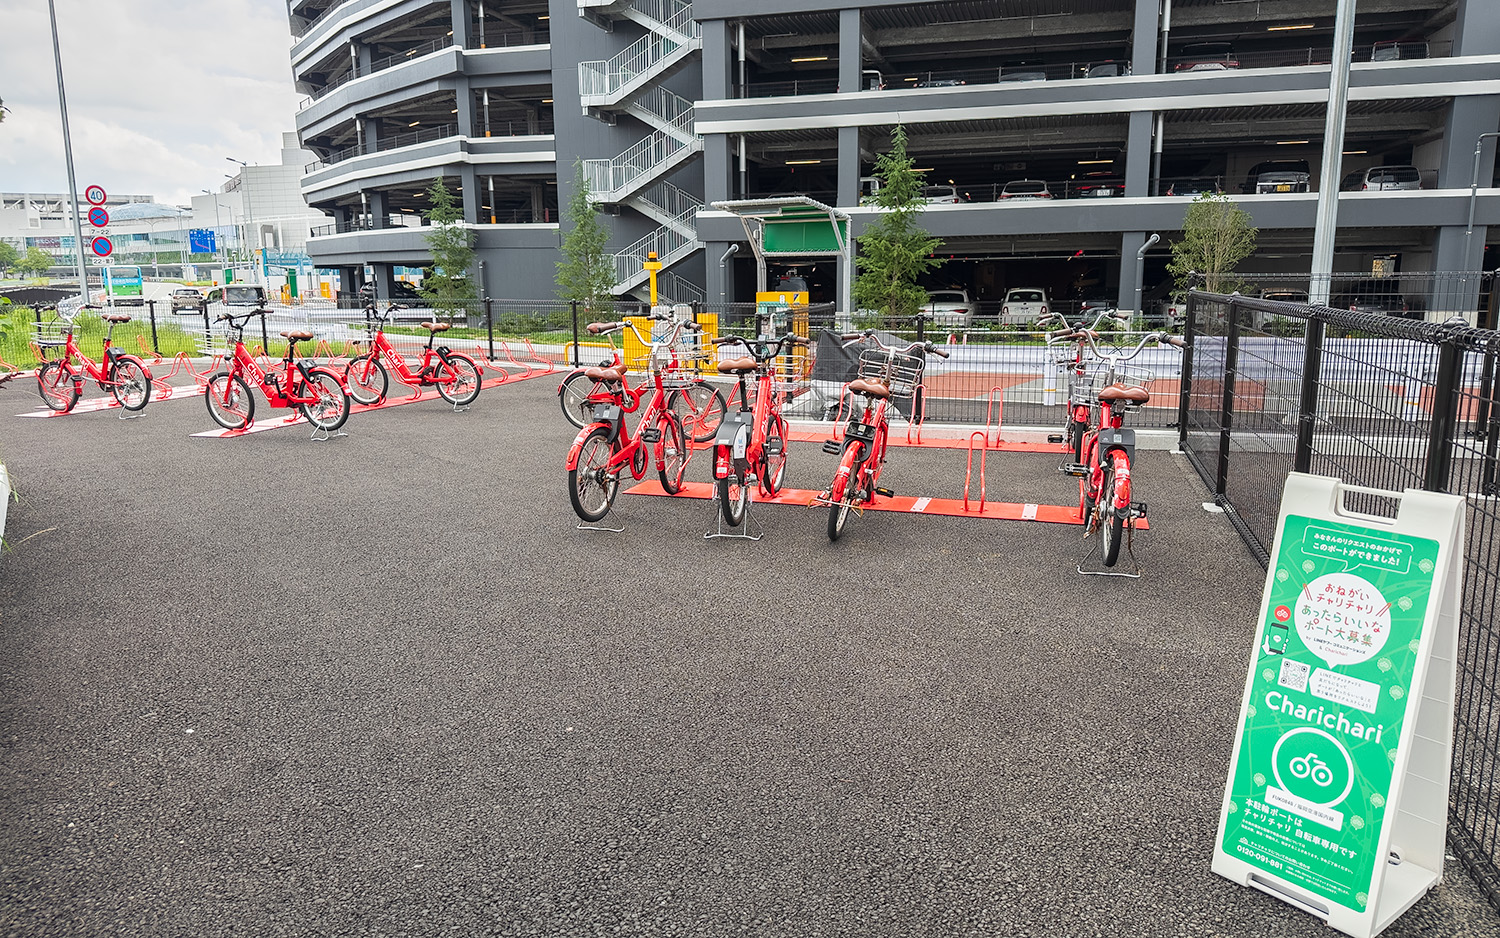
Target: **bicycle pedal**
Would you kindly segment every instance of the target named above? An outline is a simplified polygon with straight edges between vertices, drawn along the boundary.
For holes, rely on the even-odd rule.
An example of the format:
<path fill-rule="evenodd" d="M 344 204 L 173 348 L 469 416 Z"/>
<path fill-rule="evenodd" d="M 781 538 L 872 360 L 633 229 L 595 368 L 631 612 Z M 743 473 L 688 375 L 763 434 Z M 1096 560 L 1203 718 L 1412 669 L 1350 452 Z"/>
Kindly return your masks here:
<path fill-rule="evenodd" d="M 1068 475 L 1082 478 L 1089 474 L 1089 466 L 1078 463 L 1070 463 L 1059 466 L 1059 472 Z"/>
<path fill-rule="evenodd" d="M 894 498 L 894 492 L 888 488 L 880 487 L 875 488 L 875 494 L 887 498 Z"/>
<path fill-rule="evenodd" d="M 654 443 L 660 441 L 660 431 L 656 428 L 648 428 L 642 431 L 641 437 L 641 441 L 647 443 Z"/>
<path fill-rule="evenodd" d="M 1064 442 L 1064 436 L 1061 434 L 1049 434 L 1047 437 L 1047 443 L 1059 444 Z"/>
<path fill-rule="evenodd" d="M 841 452 L 841 444 L 836 440 L 826 440 L 821 449 L 826 453 L 837 455 Z"/>
<path fill-rule="evenodd" d="M 1146 518 L 1148 513 L 1148 507 L 1146 503 L 1142 502 L 1134 502 L 1131 507 L 1133 517 Z"/>

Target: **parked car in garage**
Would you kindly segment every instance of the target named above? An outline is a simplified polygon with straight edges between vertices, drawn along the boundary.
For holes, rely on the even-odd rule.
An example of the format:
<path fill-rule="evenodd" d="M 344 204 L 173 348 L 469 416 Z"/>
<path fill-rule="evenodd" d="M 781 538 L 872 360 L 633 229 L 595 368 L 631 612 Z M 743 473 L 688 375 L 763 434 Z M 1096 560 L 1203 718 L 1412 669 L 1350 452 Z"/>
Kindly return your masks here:
<path fill-rule="evenodd" d="M 924 203 L 929 205 L 940 204 L 959 204 L 967 201 L 953 185 L 934 185 L 924 187 L 921 191 L 921 198 Z"/>
<path fill-rule="evenodd" d="M 393 280 L 390 299 L 398 303 L 422 302 L 422 298 L 416 287 L 406 281 L 400 280 Z M 375 296 L 375 287 L 373 283 L 367 282 L 360 287 L 358 294 L 361 300 L 367 302 Z"/>
<path fill-rule="evenodd" d="M 1024 180 L 1014 180 L 1005 184 L 999 197 L 1001 201 L 1013 200 L 1051 199 L 1052 195 L 1044 181 L 1038 180 L 1022 179 Z"/>
<path fill-rule="evenodd" d="M 929 290 L 929 301 L 923 308 L 924 313 L 934 325 L 948 327 L 969 327 L 972 323 L 974 312 L 974 304 L 966 290 L 960 289 Z"/>
<path fill-rule="evenodd" d="M 1257 164 L 1250 169 L 1243 187 L 1243 192 L 1256 194 L 1275 193 L 1300 193 L 1310 191 L 1310 168 L 1306 160 L 1269 160 Z"/>
<path fill-rule="evenodd" d="M 1050 308 L 1047 292 L 1044 288 L 1022 287 L 1008 290 L 1002 305 L 1000 322 L 1004 324 L 1030 324 L 1048 313 Z"/>
<path fill-rule="evenodd" d="M 1408 165 L 1378 166 L 1356 171 L 1345 176 L 1340 185 L 1340 191 L 1417 190 L 1422 188 L 1420 171 L 1416 167 Z"/>
<path fill-rule="evenodd" d="M 1184 45 L 1173 66 L 1173 71 L 1179 73 L 1185 72 L 1214 71 L 1240 68 L 1231 42 L 1200 42 Z"/>

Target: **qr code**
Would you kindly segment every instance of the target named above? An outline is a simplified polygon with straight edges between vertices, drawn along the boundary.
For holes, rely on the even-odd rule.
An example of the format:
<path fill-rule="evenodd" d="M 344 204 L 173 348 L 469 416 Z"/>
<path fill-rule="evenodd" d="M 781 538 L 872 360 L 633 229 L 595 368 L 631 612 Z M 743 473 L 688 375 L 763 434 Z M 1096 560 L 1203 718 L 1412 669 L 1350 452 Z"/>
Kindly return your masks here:
<path fill-rule="evenodd" d="M 1282 660 L 1280 674 L 1278 683 L 1283 687 L 1300 692 L 1306 692 L 1311 668 L 1308 664 L 1292 660 Z"/>

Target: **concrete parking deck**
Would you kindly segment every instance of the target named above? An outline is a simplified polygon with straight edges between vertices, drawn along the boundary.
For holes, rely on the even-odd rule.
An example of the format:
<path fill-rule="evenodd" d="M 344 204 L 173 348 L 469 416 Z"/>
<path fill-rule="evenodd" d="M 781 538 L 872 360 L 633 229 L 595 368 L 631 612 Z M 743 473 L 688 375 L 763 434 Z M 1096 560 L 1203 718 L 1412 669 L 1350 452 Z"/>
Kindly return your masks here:
<path fill-rule="evenodd" d="M 0 390 L 0 450 L 19 486 L 0 566 L 0 930 L 7 935 L 187 935 L 1174 936 L 1327 936 L 1317 919 L 1209 873 L 1209 859 L 1263 573 L 1225 522 L 1200 508 L 1207 494 L 1181 456 L 1142 451 L 1134 480 L 1153 522 L 1135 541 L 1146 571 L 1139 581 L 1078 577 L 1078 527 L 871 511 L 830 546 L 821 511 L 761 505 L 762 541 L 707 541 L 712 502 L 624 496 L 610 516 L 623 534 L 577 531 L 562 461 L 573 432 L 560 416 L 549 380 L 488 388 L 467 414 L 436 401 L 352 416 L 346 437 L 315 444 L 297 427 L 224 440 L 189 437 L 212 426 L 200 399 L 160 401 L 132 422 L 106 412 L 39 421 L 13 417 L 37 402 L 29 385 Z M 1442 885 L 1387 932 L 1390 936 L 1495 936 L 1500 923 L 1456 862 Z M 989 457 L 989 499 L 1063 504 L 1077 497 L 1051 455 L 997 452 Z M 900 494 L 961 498 L 963 450 L 896 449 L 884 480 Z M 787 485 L 820 489 L 836 463 L 814 443 L 791 445 Z M 709 460 L 698 457 L 687 474 L 706 481 Z"/>

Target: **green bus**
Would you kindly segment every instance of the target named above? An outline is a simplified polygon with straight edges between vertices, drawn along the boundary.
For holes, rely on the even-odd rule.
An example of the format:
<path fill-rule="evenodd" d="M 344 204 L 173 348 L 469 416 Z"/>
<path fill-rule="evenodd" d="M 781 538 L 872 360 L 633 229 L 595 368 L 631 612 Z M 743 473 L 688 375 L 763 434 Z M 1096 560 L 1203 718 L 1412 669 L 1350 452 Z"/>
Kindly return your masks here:
<path fill-rule="evenodd" d="M 106 297 L 109 305 L 126 306 L 144 306 L 142 270 L 137 266 L 109 266 L 103 268 Z"/>

